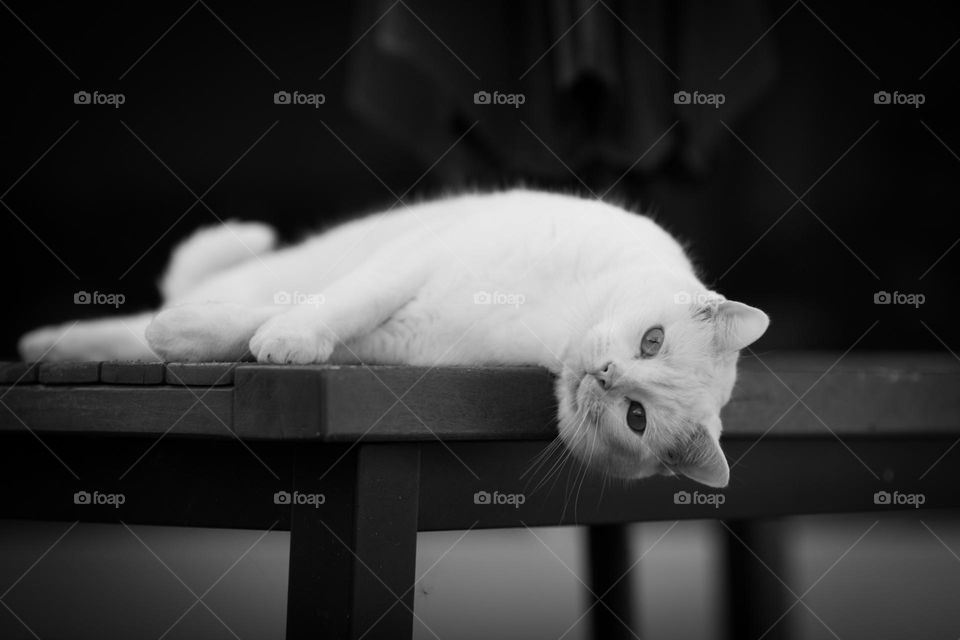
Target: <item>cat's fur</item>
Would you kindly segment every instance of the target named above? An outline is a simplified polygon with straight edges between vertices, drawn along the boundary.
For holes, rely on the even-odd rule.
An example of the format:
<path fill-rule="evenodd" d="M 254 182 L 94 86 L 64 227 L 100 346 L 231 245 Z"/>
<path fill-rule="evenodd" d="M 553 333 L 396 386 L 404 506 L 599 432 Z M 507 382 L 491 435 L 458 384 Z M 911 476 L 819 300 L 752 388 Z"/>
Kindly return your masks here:
<path fill-rule="evenodd" d="M 286 249 L 274 250 L 274 231 L 257 223 L 232 223 L 198 232 L 176 250 L 161 285 L 165 303 L 158 312 L 34 330 L 20 340 L 24 359 L 161 359 L 169 361 L 233 361 L 249 357 L 273 363 L 393 363 L 419 365 L 531 364 L 545 366 L 556 374 L 560 436 L 573 453 L 615 476 L 631 477 L 678 472 L 712 486 L 725 486 L 730 473 L 719 445 L 721 407 L 730 399 L 739 350 L 763 335 L 769 321 L 763 312 L 709 292 L 697 277 L 681 246 L 652 220 L 599 201 L 524 189 L 441 199 L 349 222 Z M 639 344 L 647 329 L 664 328 L 663 348 L 653 357 L 641 357 Z M 626 415 L 630 400 L 642 403 L 647 413 L 647 430 L 641 435 L 627 427 Z"/>

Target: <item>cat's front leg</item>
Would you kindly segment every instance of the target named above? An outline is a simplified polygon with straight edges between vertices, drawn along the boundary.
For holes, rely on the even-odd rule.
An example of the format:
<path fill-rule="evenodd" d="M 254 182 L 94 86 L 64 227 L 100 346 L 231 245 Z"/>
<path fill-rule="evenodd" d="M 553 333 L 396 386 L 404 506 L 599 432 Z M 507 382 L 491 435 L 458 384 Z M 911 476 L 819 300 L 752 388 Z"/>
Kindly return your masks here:
<path fill-rule="evenodd" d="M 265 322 L 256 332 L 250 341 L 250 351 L 258 362 L 286 364 L 306 364 L 326 362 L 329 358 L 335 346 L 341 339 L 330 325 L 331 319 L 318 310 L 311 307 L 295 307 Z"/>
<path fill-rule="evenodd" d="M 322 293 L 312 297 L 316 304 L 296 306 L 264 322 L 250 341 L 250 352 L 260 362 L 291 364 L 303 364 L 327 362 L 337 345 L 367 334 L 377 328 L 414 297 L 422 284 L 425 273 L 421 262 L 392 260 L 387 267 L 386 260 L 360 269 L 335 282 Z"/>

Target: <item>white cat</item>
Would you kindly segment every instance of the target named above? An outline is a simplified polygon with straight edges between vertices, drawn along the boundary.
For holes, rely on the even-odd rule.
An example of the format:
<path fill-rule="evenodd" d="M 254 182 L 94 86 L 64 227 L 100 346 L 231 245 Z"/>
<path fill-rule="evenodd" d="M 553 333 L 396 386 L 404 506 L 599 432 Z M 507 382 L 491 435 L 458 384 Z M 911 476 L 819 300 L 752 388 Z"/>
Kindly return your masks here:
<path fill-rule="evenodd" d="M 699 281 L 681 246 L 652 220 L 603 202 L 525 189 L 445 198 L 345 223 L 289 248 L 274 250 L 274 231 L 257 223 L 231 223 L 198 232 L 176 249 L 161 285 L 165 303 L 159 312 L 39 329 L 22 337 L 19 348 L 24 359 L 226 361 L 249 358 L 272 363 L 386 363 L 420 365 L 541 365 L 556 373 L 560 437 L 572 453 L 612 475 L 631 478 L 677 472 L 714 487 L 727 485 L 729 469 L 719 445 L 721 407 L 731 398 L 739 350 L 761 337 L 770 321 L 762 311 L 709 292 Z"/>

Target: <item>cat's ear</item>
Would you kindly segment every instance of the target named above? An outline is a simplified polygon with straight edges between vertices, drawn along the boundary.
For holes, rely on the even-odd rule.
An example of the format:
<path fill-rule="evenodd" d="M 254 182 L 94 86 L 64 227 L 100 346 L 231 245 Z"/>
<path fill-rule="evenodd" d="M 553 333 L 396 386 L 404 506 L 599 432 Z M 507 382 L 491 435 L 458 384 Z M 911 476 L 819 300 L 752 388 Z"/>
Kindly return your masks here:
<path fill-rule="evenodd" d="M 685 462 L 676 470 L 693 480 L 714 488 L 723 488 L 729 483 L 729 466 L 717 440 L 701 429 L 691 444 L 692 450 L 686 451 Z"/>
<path fill-rule="evenodd" d="M 715 341 L 718 349 L 723 352 L 738 351 L 748 346 L 761 337 L 769 326 L 770 320 L 766 313 L 758 309 L 739 302 L 728 300 L 724 300 L 717 305 L 712 314 L 712 319 L 715 325 Z"/>

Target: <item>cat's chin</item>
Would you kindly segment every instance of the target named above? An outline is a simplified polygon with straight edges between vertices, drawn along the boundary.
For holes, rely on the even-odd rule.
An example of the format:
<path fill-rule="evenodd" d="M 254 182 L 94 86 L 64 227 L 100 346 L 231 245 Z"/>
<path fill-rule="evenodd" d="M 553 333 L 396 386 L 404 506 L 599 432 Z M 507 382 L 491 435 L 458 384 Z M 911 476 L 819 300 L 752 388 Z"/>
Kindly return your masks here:
<path fill-rule="evenodd" d="M 574 413 L 582 412 L 592 419 L 605 410 L 604 393 L 598 381 L 591 376 L 584 374 L 579 377 L 568 373 L 570 392 Z"/>
<path fill-rule="evenodd" d="M 558 381 L 558 391 L 561 396 L 561 406 L 559 432 L 565 446 L 581 464 L 592 470 L 609 476 L 627 480 L 644 478 L 660 474 L 674 475 L 653 456 L 645 455 L 641 443 L 630 446 L 611 431 L 619 426 L 619 419 L 611 415 L 615 408 L 604 396 L 603 391 L 593 378 L 576 376 L 570 372 Z"/>

